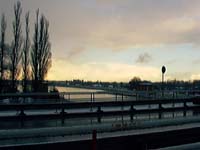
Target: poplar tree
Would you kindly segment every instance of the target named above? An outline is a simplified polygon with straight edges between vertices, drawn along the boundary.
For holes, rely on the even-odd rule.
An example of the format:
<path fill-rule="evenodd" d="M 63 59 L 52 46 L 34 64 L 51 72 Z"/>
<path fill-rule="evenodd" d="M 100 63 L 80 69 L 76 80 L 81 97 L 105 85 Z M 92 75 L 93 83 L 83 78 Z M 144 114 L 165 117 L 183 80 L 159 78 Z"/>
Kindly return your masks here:
<path fill-rule="evenodd" d="M 25 25 L 26 23 L 25 30 L 25 35 L 26 33 L 25 37 L 23 51 L 22 60 L 23 76 L 23 92 L 27 92 L 27 80 L 30 80 L 30 46 L 29 31 L 30 33 L 29 24 L 29 13 L 30 12 L 26 13 L 25 20 Z"/>
<path fill-rule="evenodd" d="M 12 44 L 11 62 L 11 75 L 12 85 L 11 83 L 12 92 L 15 92 L 17 88 L 16 83 L 17 80 L 19 76 L 20 72 L 20 62 L 22 54 L 21 45 L 22 47 L 22 39 L 21 22 L 21 18 L 22 10 L 20 1 L 18 1 L 18 2 L 14 4 L 14 13 L 13 30 L 13 34 L 14 38 Z"/>

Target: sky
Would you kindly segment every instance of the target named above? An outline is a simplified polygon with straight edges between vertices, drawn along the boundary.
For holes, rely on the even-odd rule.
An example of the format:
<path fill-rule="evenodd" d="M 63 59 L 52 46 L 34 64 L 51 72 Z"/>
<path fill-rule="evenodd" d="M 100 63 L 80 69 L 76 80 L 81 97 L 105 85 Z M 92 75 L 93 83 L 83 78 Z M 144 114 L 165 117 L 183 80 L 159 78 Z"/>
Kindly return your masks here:
<path fill-rule="evenodd" d="M 125 82 L 129 81 L 132 77 L 137 76 L 144 80 L 161 81 L 161 68 L 164 64 L 167 69 L 165 76 L 165 80 L 189 80 L 200 79 L 200 0 L 21 0 L 23 11 L 22 17 L 24 18 L 26 12 L 30 10 L 32 25 L 35 21 L 35 12 L 37 8 L 46 16 L 49 21 L 50 27 L 50 37 L 52 56 L 52 65 L 47 77 L 48 80 L 69 80 L 76 79 L 98 81 L 110 81 Z M 13 17 L 13 6 L 16 0 L 0 0 L 0 14 L 5 13 L 7 20 L 8 28 L 6 40 L 9 43 L 12 39 L 12 30 L 11 26 Z M 35 29 L 31 26 L 31 30 Z"/>

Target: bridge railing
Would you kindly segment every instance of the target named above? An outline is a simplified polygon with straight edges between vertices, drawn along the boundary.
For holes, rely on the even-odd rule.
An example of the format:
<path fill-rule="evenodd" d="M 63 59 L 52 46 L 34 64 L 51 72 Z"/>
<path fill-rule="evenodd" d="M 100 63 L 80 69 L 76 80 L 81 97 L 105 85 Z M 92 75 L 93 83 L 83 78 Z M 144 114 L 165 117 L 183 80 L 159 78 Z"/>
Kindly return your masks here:
<path fill-rule="evenodd" d="M 158 91 L 135 91 L 131 92 L 107 91 L 100 91 L 96 92 L 65 92 L 45 93 L 6 93 L 0 94 L 0 103 L 8 103 L 6 104 L 13 103 L 50 103 L 55 102 L 53 103 L 59 102 L 57 103 L 64 102 L 92 102 L 111 101 L 121 101 L 146 100 L 167 99 L 173 99 L 186 98 L 193 97 L 196 93 L 200 93 L 199 91 L 164 91 L 164 97 L 162 96 L 162 92 Z"/>
<path fill-rule="evenodd" d="M 103 91 L 99 92 L 69 92 L 43 93 L 10 93 L 0 94 L 0 103 L 8 103 L 6 104 L 13 103 L 46 103 L 59 102 L 57 103 L 64 102 L 88 102 L 107 101 L 117 101 L 132 100 L 136 100 L 136 97 L 134 93 L 124 93 L 116 92 L 118 93 L 106 92 Z"/>
<path fill-rule="evenodd" d="M 130 120 L 134 120 L 134 116 L 140 114 L 157 114 L 159 119 L 162 118 L 162 114 L 166 112 L 182 112 L 183 117 L 187 116 L 187 111 L 200 111 L 200 105 L 191 104 L 198 99 L 190 98 L 186 98 L 184 99 L 170 99 L 154 100 L 132 101 L 128 101 L 106 102 L 83 102 L 71 103 L 65 102 L 65 103 L 31 104 L 0 104 L 0 116 L 0 120 L 19 120 L 23 122 L 24 120 L 43 119 L 59 119 L 59 118 L 63 121 L 68 118 L 82 118 L 93 117 L 97 118 L 98 122 L 101 122 L 102 117 L 109 116 L 113 116 L 126 115 L 130 116 Z M 1 113 L 6 111 L 17 111 L 17 116 L 16 113 L 13 115 L 2 115 Z M 32 110 L 38 114 L 29 114 Z M 46 115 L 43 111 L 47 111 Z M 149 105 L 151 107 L 145 107 Z M 197 100 L 200 101 L 200 99 Z"/>

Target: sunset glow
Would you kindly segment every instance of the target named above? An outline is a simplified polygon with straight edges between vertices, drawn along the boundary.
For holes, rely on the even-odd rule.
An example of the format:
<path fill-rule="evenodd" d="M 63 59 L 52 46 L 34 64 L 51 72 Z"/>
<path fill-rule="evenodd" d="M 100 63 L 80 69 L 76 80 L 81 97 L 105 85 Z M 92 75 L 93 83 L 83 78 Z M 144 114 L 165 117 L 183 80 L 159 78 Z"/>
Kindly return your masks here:
<path fill-rule="evenodd" d="M 167 66 L 166 79 L 191 80 L 200 79 L 200 1 L 194 0 L 166 0 L 164 1 L 158 0 L 70 0 L 21 0 L 23 9 L 23 17 L 27 10 L 31 10 L 31 22 L 35 21 L 35 10 L 39 7 L 41 11 L 48 18 L 50 25 L 50 37 L 52 54 L 52 67 L 49 72 L 47 80 L 70 80 L 74 79 L 112 81 L 128 81 L 134 76 L 138 76 L 145 80 L 157 81 L 161 81 L 161 69 L 162 65 Z M 12 20 L 13 15 L 12 8 L 16 0 L 0 0 L 0 13 L 5 13 L 9 24 Z M 11 41 L 11 33 L 7 34 L 6 41 Z M 31 33 L 31 40 L 33 36 Z"/>

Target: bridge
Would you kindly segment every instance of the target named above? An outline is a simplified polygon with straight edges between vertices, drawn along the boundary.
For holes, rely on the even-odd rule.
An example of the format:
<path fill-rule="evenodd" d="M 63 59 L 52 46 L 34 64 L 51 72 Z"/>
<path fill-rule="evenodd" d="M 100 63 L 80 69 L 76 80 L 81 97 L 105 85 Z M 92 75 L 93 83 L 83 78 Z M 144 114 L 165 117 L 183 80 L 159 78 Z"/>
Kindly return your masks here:
<path fill-rule="evenodd" d="M 99 142 L 104 146 L 103 142 L 107 144 L 126 139 L 129 144 L 136 142 L 135 144 L 144 149 L 144 145 L 151 148 L 156 148 L 178 144 L 197 141 L 199 135 L 195 134 L 200 130 L 198 126 L 180 128 L 180 132 L 175 128 L 173 128 L 166 130 L 165 126 L 175 126 L 185 124 L 198 123 L 200 120 L 198 116 L 200 109 L 200 105 L 193 104 L 198 102 L 200 99 L 196 98 L 164 99 L 159 99 L 137 100 L 134 95 L 127 95 L 124 94 L 119 97 L 114 97 L 113 101 L 95 101 L 95 94 L 106 94 L 105 92 L 91 93 L 85 92 L 87 93 L 60 93 L 64 95 L 90 95 L 91 99 L 82 102 L 63 99 L 39 100 L 35 100 L 34 103 L 25 100 L 28 98 L 33 97 L 36 95 L 44 96 L 48 95 L 47 93 L 17 94 L 6 94 L 0 95 L 0 99 L 11 98 L 14 100 L 6 104 L 3 102 L 0 103 L 0 122 L 6 122 L 10 123 L 17 122 L 19 125 L 17 129 L 11 130 L 12 132 L 2 129 L 0 133 L 0 142 L 1 148 L 10 148 L 14 147 L 23 148 L 32 145 L 44 147 L 49 147 L 48 142 L 41 144 L 41 142 L 27 145 L 21 144 L 16 145 L 11 142 L 10 145 L 6 145 L 2 144 L 14 139 L 18 139 L 22 141 L 28 138 L 44 137 L 48 138 L 53 137 L 58 137 L 61 135 L 67 139 L 67 137 L 74 139 L 63 142 L 59 142 L 59 144 L 55 141 L 50 144 L 57 143 L 58 145 L 63 144 L 69 147 L 78 143 L 83 146 L 87 147 L 89 142 L 88 138 L 93 130 L 95 129 L 101 138 Z M 45 126 L 45 128 L 34 129 L 33 126 L 28 129 L 24 129 L 30 121 L 35 123 L 38 121 L 51 120 L 60 120 L 60 127 L 55 126 L 51 127 Z M 88 119 L 93 120 L 94 123 L 89 125 L 81 125 L 77 123 L 75 126 L 68 127 L 64 126 L 72 119 Z M 170 135 L 168 140 L 173 137 L 174 140 L 176 135 L 182 134 L 183 135 L 177 143 L 173 143 L 173 141 L 167 145 L 162 140 L 167 139 L 165 138 L 166 133 Z M 115 117 L 122 118 L 117 121 L 106 122 L 105 119 L 110 118 L 116 118 Z M 154 137 L 154 139 L 164 144 L 159 145 L 152 141 L 150 137 Z M 140 129 L 149 129 L 149 131 L 136 134 Z M 168 112 L 172 115 L 167 118 L 165 116 Z M 193 136 L 193 138 L 189 140 L 186 139 L 191 136 Z M 147 118 L 143 121 L 140 116 Z M 105 133 L 109 134 L 105 137 L 102 137 Z M 146 143 L 141 139 L 147 139 Z M 83 139 L 80 139 L 80 135 L 82 135 Z M 115 133 L 119 133 L 116 136 Z M 151 143 L 154 143 L 154 147 Z M 130 98 L 126 99 L 127 96 Z"/>

